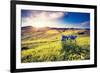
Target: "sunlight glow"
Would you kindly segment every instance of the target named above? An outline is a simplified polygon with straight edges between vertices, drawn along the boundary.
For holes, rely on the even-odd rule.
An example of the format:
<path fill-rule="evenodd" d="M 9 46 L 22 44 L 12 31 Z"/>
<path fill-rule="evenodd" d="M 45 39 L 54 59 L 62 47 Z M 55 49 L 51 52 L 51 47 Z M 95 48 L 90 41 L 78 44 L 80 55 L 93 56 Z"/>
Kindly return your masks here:
<path fill-rule="evenodd" d="M 59 27 L 59 24 L 58 19 L 62 17 L 64 14 L 63 12 L 38 12 L 40 11 L 36 12 L 34 11 L 30 14 L 32 15 L 26 18 L 22 18 L 22 25 L 24 26 L 28 26 L 26 25 L 32 26 L 37 28 L 44 27 Z"/>
<path fill-rule="evenodd" d="M 39 17 L 41 18 L 37 18 L 29 20 L 27 24 L 31 25 L 31 26 L 39 28 L 37 27 L 48 27 L 53 26 L 54 23 L 54 26 L 58 23 L 52 20 L 50 20 L 47 18 Z"/>

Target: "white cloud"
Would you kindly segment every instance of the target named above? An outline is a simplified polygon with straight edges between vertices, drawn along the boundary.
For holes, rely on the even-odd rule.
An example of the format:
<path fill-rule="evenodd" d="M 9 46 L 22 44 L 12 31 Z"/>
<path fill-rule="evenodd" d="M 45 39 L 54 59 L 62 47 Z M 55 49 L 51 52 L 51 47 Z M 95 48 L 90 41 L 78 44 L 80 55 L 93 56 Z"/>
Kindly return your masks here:
<path fill-rule="evenodd" d="M 50 26 L 48 27 L 53 26 L 55 25 L 56 27 L 58 23 L 58 19 L 64 16 L 64 13 L 62 12 L 58 12 L 44 11 L 31 11 L 29 16 L 27 17 L 22 17 L 22 26 L 26 26 L 30 25 L 36 27 L 41 27 Z"/>
<path fill-rule="evenodd" d="M 78 26 L 72 26 L 75 28 L 90 28 L 90 21 L 85 21 L 83 22 L 76 25 Z"/>
<path fill-rule="evenodd" d="M 50 19 L 58 19 L 64 16 L 64 13 L 62 12 L 53 12 L 49 13 L 49 15 Z"/>
<path fill-rule="evenodd" d="M 90 25 L 90 22 L 88 21 L 86 21 L 80 24 L 83 26 Z"/>

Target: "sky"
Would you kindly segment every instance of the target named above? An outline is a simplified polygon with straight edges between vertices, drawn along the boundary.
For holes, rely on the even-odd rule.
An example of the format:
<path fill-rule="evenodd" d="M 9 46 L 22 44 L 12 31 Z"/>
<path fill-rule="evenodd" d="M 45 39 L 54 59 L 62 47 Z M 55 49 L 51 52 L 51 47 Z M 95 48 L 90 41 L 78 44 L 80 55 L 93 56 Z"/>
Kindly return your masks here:
<path fill-rule="evenodd" d="M 54 27 L 59 28 L 90 28 L 90 14 L 88 13 L 84 13 L 80 12 L 82 13 L 78 12 L 62 12 L 50 11 L 46 11 L 32 10 L 21 10 L 21 19 L 22 27 L 25 26 L 32 26 L 37 28 L 44 27 L 52 27 L 56 28 Z"/>

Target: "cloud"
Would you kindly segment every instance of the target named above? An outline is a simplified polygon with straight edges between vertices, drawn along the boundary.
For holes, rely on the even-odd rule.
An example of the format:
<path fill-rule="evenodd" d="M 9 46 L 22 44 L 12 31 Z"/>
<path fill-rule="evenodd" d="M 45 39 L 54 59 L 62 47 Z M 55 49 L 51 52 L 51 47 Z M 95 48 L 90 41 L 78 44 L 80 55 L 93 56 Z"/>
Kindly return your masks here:
<path fill-rule="evenodd" d="M 57 26 L 58 22 L 57 24 L 58 19 L 63 17 L 64 16 L 64 12 L 60 12 L 46 11 L 30 11 L 29 14 L 30 12 L 29 16 L 25 17 L 22 17 L 22 26 L 26 26 L 30 25 L 35 27 L 39 27 L 50 26 L 55 26 L 53 25 Z"/>
<path fill-rule="evenodd" d="M 82 27 L 90 27 L 90 21 L 86 21 L 82 23 L 79 25 Z"/>
<path fill-rule="evenodd" d="M 90 28 L 90 21 L 84 21 L 84 22 L 77 24 L 66 24 L 66 26 L 64 27 L 69 28 Z"/>
<path fill-rule="evenodd" d="M 77 24 L 77 27 L 76 25 L 72 27 L 79 28 L 90 28 L 90 21 L 84 21 L 84 22 Z"/>
<path fill-rule="evenodd" d="M 86 21 L 80 24 L 83 26 L 91 25 L 90 24 L 90 22 L 88 21 Z"/>
<path fill-rule="evenodd" d="M 31 13 L 29 17 L 34 18 L 34 19 L 37 18 L 41 17 L 46 18 L 51 20 L 58 19 L 64 16 L 64 12 L 59 12 L 47 11 L 31 11 Z"/>
<path fill-rule="evenodd" d="M 51 18 L 49 19 L 58 19 L 64 16 L 64 13 L 62 12 L 51 12 L 47 15 Z"/>

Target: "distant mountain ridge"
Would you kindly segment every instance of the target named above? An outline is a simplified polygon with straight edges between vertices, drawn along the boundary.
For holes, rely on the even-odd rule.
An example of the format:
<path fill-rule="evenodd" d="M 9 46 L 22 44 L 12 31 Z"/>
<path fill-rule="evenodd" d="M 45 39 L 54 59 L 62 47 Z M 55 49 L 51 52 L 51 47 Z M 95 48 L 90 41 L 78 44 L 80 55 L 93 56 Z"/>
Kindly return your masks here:
<path fill-rule="evenodd" d="M 32 26 L 25 26 L 20 28 L 23 30 L 51 30 L 49 29 L 56 30 L 80 30 L 81 29 L 90 30 L 90 28 L 61 28 L 49 27 L 42 27 L 38 29 Z"/>
<path fill-rule="evenodd" d="M 25 26 L 20 28 L 23 30 L 28 29 L 33 29 L 35 27 L 29 26 Z"/>

